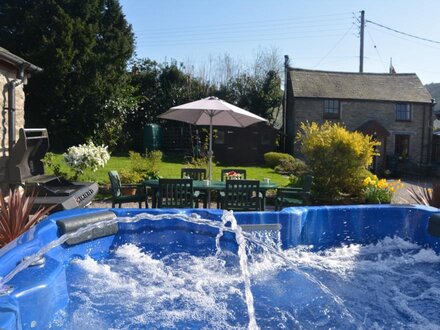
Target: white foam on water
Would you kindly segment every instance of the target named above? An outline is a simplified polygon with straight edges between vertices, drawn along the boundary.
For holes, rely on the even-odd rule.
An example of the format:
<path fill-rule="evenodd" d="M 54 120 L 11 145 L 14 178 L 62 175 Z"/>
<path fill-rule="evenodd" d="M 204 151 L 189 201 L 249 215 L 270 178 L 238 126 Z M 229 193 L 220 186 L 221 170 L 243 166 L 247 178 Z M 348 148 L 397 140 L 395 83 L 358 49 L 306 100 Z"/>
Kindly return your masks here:
<path fill-rule="evenodd" d="M 165 328 L 179 327 L 180 322 L 190 321 L 195 323 L 200 322 L 200 328 L 221 329 L 246 328 L 246 321 L 242 324 L 235 322 L 236 311 L 228 305 L 227 300 L 243 301 L 242 282 L 238 268 L 227 269 L 224 260 L 211 256 L 201 258 L 182 253 L 167 256 L 159 260 L 132 244 L 126 244 L 114 250 L 114 258 L 99 262 L 88 256 L 83 259 L 76 259 L 71 263 L 82 270 L 85 278 L 75 281 L 72 285 L 75 291 L 72 296 L 80 301 L 68 322 L 80 329 L 82 321 L 86 326 L 91 321 L 100 322 L 100 327 L 113 327 L 122 329 L 134 326 Z M 243 312 L 245 307 L 243 302 Z"/>
<path fill-rule="evenodd" d="M 423 249 L 416 244 L 407 241 L 397 237 L 393 238 L 386 237 L 386 238 L 374 244 L 365 245 L 355 244 L 346 245 L 317 252 L 313 250 L 313 246 L 302 246 L 291 249 L 285 251 L 285 255 L 299 265 L 330 272 L 336 273 L 343 277 L 348 276 L 354 271 L 364 270 L 369 271 L 373 266 L 376 271 L 391 271 L 396 267 L 406 265 L 414 265 L 422 263 L 440 263 L 440 256 L 435 253 L 432 249 Z"/>
<path fill-rule="evenodd" d="M 375 328 L 376 321 L 370 320 L 386 320 L 395 327 L 433 329 L 440 329 L 440 319 L 438 312 L 440 305 L 440 256 L 431 249 L 425 249 L 420 246 L 397 237 L 393 238 L 388 237 L 374 244 L 365 245 L 353 244 L 329 249 L 319 252 L 313 252 L 311 247 L 299 247 L 285 251 L 287 257 L 299 266 L 319 275 L 323 282 L 337 294 L 345 300 L 346 305 L 357 317 L 359 327 L 363 318 L 369 327 Z"/>
<path fill-rule="evenodd" d="M 175 328 L 188 327 L 206 329 L 247 329 L 245 294 L 237 256 L 227 251 L 210 256 L 198 257 L 185 253 L 171 254 L 159 259 L 132 244 L 127 244 L 117 248 L 113 253 L 114 257 L 99 262 L 88 256 L 71 262 L 76 279 L 72 285 L 71 299 L 77 302 L 71 316 L 61 315 L 53 324 L 54 328 L 77 329 Z M 289 265 L 294 264 L 302 271 L 311 274 L 338 296 L 354 318 L 356 323 L 346 323 L 347 328 L 371 329 L 394 328 L 440 329 L 440 256 L 430 249 L 426 249 L 400 238 L 386 238 L 376 243 L 367 245 L 352 244 L 316 252 L 311 246 L 299 246 L 281 252 L 285 259 L 268 252 L 264 247 L 247 246 L 249 272 L 253 285 L 255 303 L 259 304 L 261 289 L 268 300 L 275 290 L 286 290 L 280 296 L 289 299 L 295 292 L 299 297 L 303 286 L 287 286 L 282 283 L 275 283 L 279 279 L 288 283 L 307 283 L 307 277 L 290 282 L 285 276 L 296 275 Z M 280 328 L 339 327 L 345 323 L 329 294 L 318 287 L 303 294 L 304 300 L 285 310 L 273 301 L 273 316 L 269 316 L 272 327 Z M 271 248 L 280 250 L 279 237 L 273 233 L 257 233 Z M 267 328 L 256 312 L 257 323 L 263 328 Z"/>

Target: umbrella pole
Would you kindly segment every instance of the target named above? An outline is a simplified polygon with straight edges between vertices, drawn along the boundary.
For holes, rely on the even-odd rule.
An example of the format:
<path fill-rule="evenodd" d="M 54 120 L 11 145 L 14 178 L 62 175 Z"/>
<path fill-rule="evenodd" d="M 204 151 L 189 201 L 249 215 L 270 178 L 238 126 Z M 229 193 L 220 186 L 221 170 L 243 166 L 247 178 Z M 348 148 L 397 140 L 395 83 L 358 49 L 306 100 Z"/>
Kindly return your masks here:
<path fill-rule="evenodd" d="M 208 155 L 209 159 L 208 176 L 209 182 L 211 182 L 212 178 L 212 154 L 213 156 L 212 147 L 212 115 L 210 115 L 210 121 L 209 140 L 209 148 Z M 210 208 L 211 196 L 211 192 L 212 191 L 208 190 L 207 201 L 207 207 Z"/>
<path fill-rule="evenodd" d="M 209 158 L 209 167 L 208 178 L 211 182 L 212 178 L 212 157 L 213 153 L 212 148 L 212 134 L 213 136 L 212 129 L 212 116 L 210 116 L 210 123 L 209 140 L 209 150 L 208 154 Z"/>

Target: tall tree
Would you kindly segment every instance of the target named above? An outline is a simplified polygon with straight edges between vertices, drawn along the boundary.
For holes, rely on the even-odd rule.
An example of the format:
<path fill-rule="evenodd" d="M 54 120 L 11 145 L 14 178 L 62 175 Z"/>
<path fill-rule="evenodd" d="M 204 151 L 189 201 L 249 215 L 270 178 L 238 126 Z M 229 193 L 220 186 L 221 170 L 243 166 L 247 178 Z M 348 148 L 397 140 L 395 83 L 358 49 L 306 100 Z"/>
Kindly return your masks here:
<path fill-rule="evenodd" d="M 62 148 L 93 138 L 99 143 L 107 143 L 108 136 L 114 130 L 108 127 L 107 123 L 121 117 L 124 110 L 120 107 L 108 107 L 109 102 L 115 102 L 126 97 L 127 83 L 126 64 L 134 50 L 134 39 L 131 27 L 126 21 L 118 0 L 1 0 L 0 8 L 0 44 L 9 50 L 43 68 L 44 72 L 32 78 L 26 89 L 26 124 L 31 127 L 42 126 L 47 127 L 51 136 L 52 145 Z"/>
<path fill-rule="evenodd" d="M 276 120 L 276 116 L 277 110 L 281 105 L 283 93 L 280 87 L 281 83 L 278 74 L 274 71 L 271 70 L 266 72 L 261 76 L 246 74 L 242 74 L 230 80 L 226 83 L 221 85 L 216 95 L 225 100 L 254 113 L 268 120 L 272 125 Z"/>
<path fill-rule="evenodd" d="M 173 106 L 206 97 L 209 91 L 210 87 L 202 82 L 200 78 L 196 78 L 190 74 L 185 72 L 185 66 L 175 61 L 167 62 L 161 64 L 149 59 L 141 59 L 133 62 L 134 72 L 132 76 L 132 85 L 136 87 L 138 92 L 138 96 L 141 100 L 139 109 L 130 116 L 128 124 L 130 128 L 128 131 L 134 131 L 140 129 L 144 124 L 157 122 L 157 116 Z"/>

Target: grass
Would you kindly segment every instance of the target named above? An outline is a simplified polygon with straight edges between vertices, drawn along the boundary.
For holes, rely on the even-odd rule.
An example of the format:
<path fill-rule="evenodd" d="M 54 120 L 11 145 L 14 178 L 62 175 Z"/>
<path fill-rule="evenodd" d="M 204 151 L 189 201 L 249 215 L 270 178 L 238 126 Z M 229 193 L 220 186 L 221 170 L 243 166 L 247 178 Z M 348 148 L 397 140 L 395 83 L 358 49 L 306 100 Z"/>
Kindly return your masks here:
<path fill-rule="evenodd" d="M 259 166 L 242 166 L 213 164 L 213 172 L 212 176 L 213 180 L 220 180 L 221 168 L 230 168 L 245 169 L 247 172 L 247 179 L 257 179 L 261 181 L 265 178 L 268 178 L 279 186 L 284 186 L 288 184 L 288 178 L 277 173 L 271 168 Z M 108 171 L 113 170 L 119 171 L 122 169 L 130 167 L 130 161 L 128 156 L 112 156 L 104 168 L 101 168 L 95 172 L 88 171 L 81 177 L 81 181 L 87 181 L 96 182 L 101 185 L 105 185 L 109 184 Z M 180 174 L 181 168 L 186 167 L 183 157 L 169 156 L 164 158 L 159 167 L 159 175 L 165 178 L 180 178 Z M 70 173 L 69 168 L 64 164 L 62 154 L 56 154 L 55 157 L 54 162 L 60 164 L 62 171 Z M 51 175 L 52 171 L 50 169 L 46 168 L 46 172 Z"/>

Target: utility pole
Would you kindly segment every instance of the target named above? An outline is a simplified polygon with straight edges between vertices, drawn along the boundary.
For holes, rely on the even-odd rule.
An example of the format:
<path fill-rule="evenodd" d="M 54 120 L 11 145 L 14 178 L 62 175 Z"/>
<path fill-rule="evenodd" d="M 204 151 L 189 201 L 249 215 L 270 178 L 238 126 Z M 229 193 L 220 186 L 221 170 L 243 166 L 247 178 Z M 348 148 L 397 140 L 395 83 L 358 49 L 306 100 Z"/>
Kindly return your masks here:
<path fill-rule="evenodd" d="M 361 22 L 360 31 L 360 55 L 359 72 L 362 73 L 363 71 L 364 50 L 364 36 L 365 18 L 365 12 L 363 9 L 361 12 L 361 19 L 360 24 Z"/>

